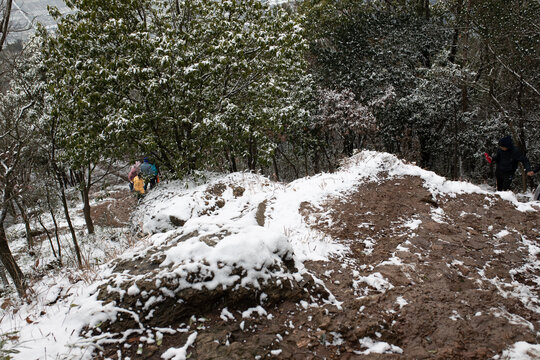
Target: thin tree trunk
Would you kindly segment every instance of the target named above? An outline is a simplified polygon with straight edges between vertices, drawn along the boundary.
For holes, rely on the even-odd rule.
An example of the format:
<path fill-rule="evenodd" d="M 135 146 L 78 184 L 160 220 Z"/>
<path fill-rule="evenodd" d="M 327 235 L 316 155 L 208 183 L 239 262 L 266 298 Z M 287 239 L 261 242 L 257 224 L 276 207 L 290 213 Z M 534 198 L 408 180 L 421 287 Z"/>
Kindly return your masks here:
<path fill-rule="evenodd" d="M 226 155 L 229 161 L 230 171 L 233 172 L 237 172 L 238 170 L 236 160 L 231 150 L 227 149 L 226 151 Z"/>
<path fill-rule="evenodd" d="M 75 172 L 75 177 L 78 184 L 79 190 L 81 195 L 81 199 L 83 203 L 83 212 L 88 233 L 93 235 L 94 231 L 94 227 L 93 222 L 91 216 L 91 209 L 89 197 L 89 193 L 91 184 L 91 176 L 92 170 L 89 165 L 86 170 L 79 170 Z"/>
<path fill-rule="evenodd" d="M 10 201 L 8 205 L 8 209 L 13 218 L 16 218 L 17 216 L 17 212 L 13 203 L 13 202 Z"/>
<path fill-rule="evenodd" d="M 0 222 L 0 259 L 11 277 L 19 295 L 21 298 L 25 296 L 26 286 L 23 273 L 17 264 L 12 254 L 7 241 L 7 237 L 5 232 L 3 219 Z"/>
<path fill-rule="evenodd" d="M 305 175 L 306 177 L 309 176 L 309 168 L 308 155 L 306 150 L 304 146 L 304 157 L 305 171 Z"/>
<path fill-rule="evenodd" d="M 91 210 L 89 198 L 89 189 L 85 186 L 84 185 L 82 190 L 81 188 L 81 194 L 83 202 L 83 212 L 87 229 L 87 230 L 89 234 L 93 234 L 95 232 L 92 218 L 91 217 Z"/>
<path fill-rule="evenodd" d="M 468 88 L 466 83 L 463 83 L 461 87 L 461 108 L 462 112 L 467 112 L 469 108 L 469 103 Z"/>
<path fill-rule="evenodd" d="M 328 164 L 329 172 L 332 173 L 335 171 L 336 167 L 336 166 L 331 158 L 331 154 L 328 154 L 328 151 L 326 150 L 331 149 L 329 150 L 331 153 L 332 149 L 330 147 L 329 142 L 329 138 L 327 135 L 326 142 L 326 146 L 323 146 L 322 143 L 319 147 L 323 153 L 325 157 Z"/>
<path fill-rule="evenodd" d="M 2 51 L 9 29 L 9 21 L 11 13 L 12 4 L 12 0 L 7 0 L 4 5 L 4 17 L 0 19 L 0 51 Z"/>
<path fill-rule="evenodd" d="M 64 182 L 62 180 L 62 174 L 55 159 L 56 149 L 56 123 L 53 122 L 50 131 L 51 131 L 50 136 L 51 143 L 50 158 L 49 157 L 50 166 L 53 170 L 57 180 L 61 194 L 61 198 L 66 218 L 67 223 L 71 233 L 78 264 L 79 268 L 82 268 L 82 262 L 80 250 L 74 228 L 69 214 L 69 210 L 65 194 Z M 50 204 L 50 198 L 49 201 L 49 209 L 52 211 Z M 58 239 L 58 233 L 57 235 L 57 241 Z"/>
<path fill-rule="evenodd" d="M 275 152 L 272 156 L 272 161 L 274 170 L 275 180 L 276 181 L 280 181 L 278 166 L 277 164 Z"/>
<path fill-rule="evenodd" d="M 80 174 L 74 173 L 76 172 L 70 169 L 69 171 L 70 177 L 69 176 L 70 181 L 71 182 L 67 184 L 70 184 L 72 187 L 73 185 L 74 184 L 78 184 L 80 180 Z M 64 183 L 64 187 L 66 187 L 67 189 L 66 183 Z"/>
<path fill-rule="evenodd" d="M 518 145 L 523 154 L 527 156 L 526 139 L 525 123 L 524 116 L 524 112 L 522 102 L 523 95 L 524 89 L 524 83 L 520 74 L 520 80 L 518 92 L 516 102 L 517 102 L 519 122 L 519 130 L 520 136 Z M 527 189 L 527 175 L 524 168 L 522 168 L 522 190 L 524 193 Z"/>
<path fill-rule="evenodd" d="M 58 259 L 58 257 L 51 238 L 49 230 L 46 228 L 42 221 L 41 216 L 39 216 L 38 219 L 38 221 L 41 226 L 45 232 L 48 238 L 54 257 Z"/>
<path fill-rule="evenodd" d="M 58 177 L 57 177 L 61 194 L 61 199 L 69 229 L 71 234 L 77 259 L 78 267 L 82 269 L 82 260 L 80 250 L 77 239 L 76 235 L 75 230 L 71 221 L 71 218 L 69 214 L 69 210 L 67 201 L 65 193 L 64 185 L 62 182 L 61 174 L 57 173 Z"/>
<path fill-rule="evenodd" d="M 52 206 L 50 196 L 50 192 L 48 186 L 46 186 L 46 194 L 47 202 L 50 214 L 54 225 L 55 231 L 55 236 L 58 248 L 58 258 L 60 262 L 61 265 L 62 263 L 62 251 L 60 242 L 59 237 L 59 233 L 58 226 L 54 212 L 54 210 Z"/>
<path fill-rule="evenodd" d="M 249 151 L 248 156 L 248 166 L 249 170 L 255 172 L 257 163 L 257 154 L 258 152 L 256 139 L 251 139 L 251 137 L 248 146 Z"/>
<path fill-rule="evenodd" d="M 5 270 L 3 264 L 0 263 L 0 278 L 2 281 L 5 287 L 7 287 L 9 286 L 9 282 L 5 273 Z"/>
<path fill-rule="evenodd" d="M 25 210 L 21 202 L 14 199 L 14 202 L 19 210 L 20 213 L 22 218 L 25 225 L 26 237 L 29 250 L 32 250 L 34 246 L 34 242 L 31 230 L 30 222 Z"/>
<path fill-rule="evenodd" d="M 422 0 L 422 10 L 423 14 L 427 20 L 430 18 L 430 1 L 428 0 Z"/>

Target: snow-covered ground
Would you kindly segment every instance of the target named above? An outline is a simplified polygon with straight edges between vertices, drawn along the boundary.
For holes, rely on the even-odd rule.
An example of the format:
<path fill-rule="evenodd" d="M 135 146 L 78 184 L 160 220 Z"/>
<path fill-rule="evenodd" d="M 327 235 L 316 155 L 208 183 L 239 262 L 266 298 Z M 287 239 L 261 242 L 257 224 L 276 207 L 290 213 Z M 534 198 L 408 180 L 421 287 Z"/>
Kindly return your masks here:
<path fill-rule="evenodd" d="M 465 182 L 449 181 L 433 173 L 402 162 L 392 155 L 377 152 L 363 151 L 346 160 L 339 171 L 300 179 L 288 184 L 276 183 L 256 174 L 238 173 L 226 175 L 213 175 L 203 184 L 176 182 L 161 185 L 149 193 L 134 213 L 133 222 L 144 235 L 135 243 L 127 228 L 114 230 L 100 229 L 96 235 L 81 238 L 84 255 L 91 266 L 88 270 L 75 270 L 70 267 L 48 272 L 42 267 L 45 276 L 33 284 L 27 303 L 21 303 L 13 298 L 4 301 L 0 311 L 0 342 L 4 340 L 0 353 L 16 359 L 90 359 L 97 345 L 81 335 L 82 328 L 98 326 L 105 321 L 114 319 L 120 309 L 110 303 L 105 306 L 97 298 L 97 288 L 108 281 L 112 275 L 112 258 L 121 253 L 122 258 L 127 259 L 144 254 L 149 247 L 158 247 L 173 238 L 192 232 L 199 234 L 166 250 L 162 267 L 177 265 L 176 269 L 204 264 L 217 274 L 205 287 L 229 286 L 237 280 L 228 268 L 229 264 L 241 264 L 246 270 L 253 270 L 254 277 L 244 280 L 252 283 L 257 282 L 260 268 L 268 262 L 277 261 L 277 256 L 291 255 L 300 274 L 303 270 L 303 262 L 310 260 L 325 260 L 331 256 L 347 253 L 349 248 L 308 226 L 300 209 L 303 203 L 308 202 L 315 207 L 330 197 L 344 197 L 362 182 L 382 180 L 387 177 L 411 175 L 421 177 L 424 187 L 435 196 L 454 196 L 467 193 L 492 194 L 491 190 Z M 502 359 L 531 359 L 527 351 L 540 351 L 540 345 L 520 342 L 505 350 Z M 520 202 L 512 192 L 502 192 L 497 194 L 521 212 L 537 212 L 540 208 L 539 202 Z M 401 352 L 397 346 L 365 338 L 363 342 L 364 354 L 376 352 Z M 12 250 L 16 253 L 24 252 L 23 228 L 18 225 L 9 229 Z M 186 348 L 196 341 L 197 333 L 193 331 L 184 347 L 165 352 L 162 357 L 166 359 L 186 359 Z M 35 259 L 28 256 L 21 256 L 24 273 L 35 271 Z M 218 232 L 227 234 L 212 248 L 205 241 L 205 235 L 212 235 Z M 42 266 L 54 259 L 45 242 L 40 253 Z M 380 283 L 381 279 L 375 276 L 359 279 L 385 291 Z M 413 230 L 419 223 L 411 221 L 403 226 Z M 209 196 L 216 187 L 222 190 L 219 197 Z M 135 296 L 140 289 L 130 288 L 131 294 Z M 264 224 L 257 222 L 263 213 Z M 83 219 L 77 218 L 75 222 L 81 225 Z M 240 196 L 235 190 L 244 189 Z M 221 317 L 229 318 L 225 311 Z M 66 247 L 70 240 L 66 237 Z"/>

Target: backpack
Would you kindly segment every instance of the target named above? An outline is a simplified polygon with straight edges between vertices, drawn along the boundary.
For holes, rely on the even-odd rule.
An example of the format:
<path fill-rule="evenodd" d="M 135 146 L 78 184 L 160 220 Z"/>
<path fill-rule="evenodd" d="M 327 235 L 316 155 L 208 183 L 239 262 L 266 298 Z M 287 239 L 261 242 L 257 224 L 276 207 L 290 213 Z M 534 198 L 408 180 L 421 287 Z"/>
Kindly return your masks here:
<path fill-rule="evenodd" d="M 143 163 L 141 166 L 139 175 L 146 181 L 151 180 L 154 176 L 155 178 L 155 173 L 153 169 L 155 166 L 149 163 Z"/>

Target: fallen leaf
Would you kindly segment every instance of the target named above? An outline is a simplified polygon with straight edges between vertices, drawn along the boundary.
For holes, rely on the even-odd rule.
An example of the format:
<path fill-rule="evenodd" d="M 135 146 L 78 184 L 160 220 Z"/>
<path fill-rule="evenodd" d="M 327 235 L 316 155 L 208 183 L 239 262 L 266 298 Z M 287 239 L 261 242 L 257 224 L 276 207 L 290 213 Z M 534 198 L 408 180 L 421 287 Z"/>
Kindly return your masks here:
<path fill-rule="evenodd" d="M 297 347 L 300 348 L 306 347 L 310 343 L 310 339 L 308 338 L 303 338 L 296 342 Z"/>
<path fill-rule="evenodd" d="M 138 342 L 140 339 L 140 337 L 133 337 L 126 340 L 128 341 L 126 342 L 131 343 Z"/>

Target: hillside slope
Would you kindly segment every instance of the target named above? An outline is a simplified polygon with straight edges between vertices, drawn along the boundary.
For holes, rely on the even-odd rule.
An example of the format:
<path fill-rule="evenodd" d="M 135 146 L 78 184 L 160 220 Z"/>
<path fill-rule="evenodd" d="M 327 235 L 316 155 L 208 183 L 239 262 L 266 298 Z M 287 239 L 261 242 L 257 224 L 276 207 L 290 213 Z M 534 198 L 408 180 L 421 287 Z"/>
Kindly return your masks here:
<path fill-rule="evenodd" d="M 203 185 L 164 184 L 149 194 L 132 217 L 132 226 L 142 240 L 117 259 L 102 267 L 97 281 L 89 286 L 72 284 L 81 290 L 69 292 L 34 315 L 19 339 L 27 343 L 14 358 L 37 358 L 31 335 L 41 331 L 45 322 L 57 321 L 55 346 L 50 346 L 48 354 L 64 358 L 157 359 L 400 359 L 539 359 L 538 332 L 540 328 L 539 270 L 540 266 L 540 202 L 519 202 L 511 192 L 496 193 L 465 182 L 452 182 L 386 154 L 364 151 L 348 159 L 338 172 L 301 179 L 289 184 L 280 184 L 250 173 L 215 177 Z"/>

